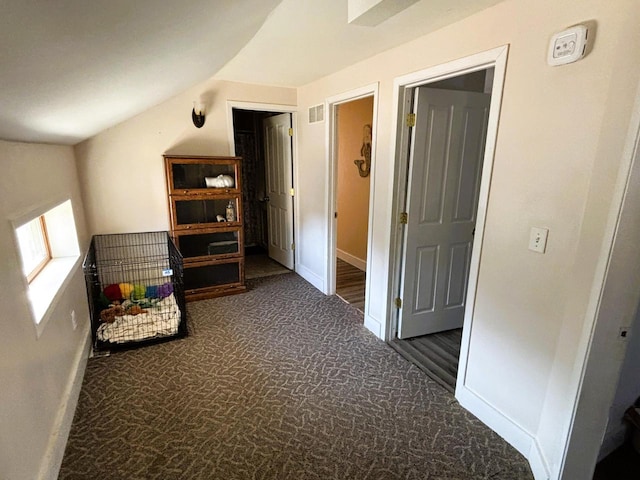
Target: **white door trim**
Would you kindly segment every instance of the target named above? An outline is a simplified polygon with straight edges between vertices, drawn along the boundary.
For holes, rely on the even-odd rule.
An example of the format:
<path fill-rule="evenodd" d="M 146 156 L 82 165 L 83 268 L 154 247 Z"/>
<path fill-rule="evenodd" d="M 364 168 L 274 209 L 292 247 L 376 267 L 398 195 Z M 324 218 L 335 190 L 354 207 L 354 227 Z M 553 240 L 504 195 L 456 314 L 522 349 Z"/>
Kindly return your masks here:
<path fill-rule="evenodd" d="M 399 214 L 404 205 L 408 163 L 408 131 L 402 120 L 410 110 L 409 90 L 415 87 L 441 80 L 493 67 L 495 68 L 482 173 L 482 179 L 479 196 L 475 238 L 469 276 L 469 286 L 467 296 L 467 308 L 465 314 L 464 330 L 458 379 L 465 377 L 459 373 L 466 373 L 466 364 L 477 282 L 481 248 L 486 217 L 486 212 L 496 139 L 508 50 L 508 45 L 500 47 L 396 78 L 394 82 L 394 104 L 398 113 L 394 118 L 396 135 L 392 155 L 395 160 L 393 196 L 392 203 L 393 213 L 390 252 L 393 252 L 390 259 L 389 278 L 391 287 L 388 291 L 387 340 L 393 340 L 397 330 L 397 311 L 393 301 L 399 291 L 400 283 L 400 258 L 403 230 L 399 228 Z"/>
<path fill-rule="evenodd" d="M 322 293 L 330 295 L 335 294 L 336 286 L 336 274 L 335 270 L 337 233 L 335 214 L 336 208 L 337 161 L 336 140 L 337 133 L 336 128 L 336 107 L 341 104 L 367 97 L 373 96 L 372 142 L 368 223 L 366 271 L 371 271 L 371 249 L 373 230 L 373 209 L 375 193 L 376 158 L 378 105 L 378 93 L 379 87 L 378 82 L 330 97 L 325 100 L 325 110 L 328 114 L 325 132 L 325 142 L 328 168 L 326 189 L 327 193 L 326 203 L 327 207 L 326 218 L 327 218 L 328 238 L 327 250 L 325 252 L 325 281 L 326 291 Z M 369 302 L 368 293 L 370 289 L 371 275 L 366 276 L 365 319 L 365 325 L 367 321 L 369 309 Z"/>
<path fill-rule="evenodd" d="M 405 75 L 394 79 L 393 100 L 397 114 L 393 119 L 392 131 L 396 132 L 395 142 L 393 142 L 391 156 L 395 159 L 393 188 L 391 194 L 392 213 L 389 272 L 388 307 L 387 314 L 386 341 L 394 340 L 397 330 L 397 312 L 394 301 L 400 289 L 400 269 L 402 254 L 401 250 L 403 229 L 399 227 L 399 214 L 403 208 L 406 191 L 409 146 L 408 137 L 409 131 L 402 121 L 411 110 L 411 99 L 410 90 L 415 87 L 441 80 L 493 67 L 495 68 L 484 158 L 478 208 L 475 239 L 470 269 L 464 330 L 467 338 L 463 335 L 461 355 L 461 371 L 466 374 L 466 363 L 471 323 L 474 306 L 481 247 L 483 237 L 489 188 L 497 135 L 497 130 L 508 51 L 508 44 L 493 49 Z"/>
<path fill-rule="evenodd" d="M 229 150 L 231 156 L 235 156 L 235 140 L 233 124 L 233 109 L 286 113 L 292 113 L 292 119 L 293 137 L 292 146 L 292 165 L 293 183 L 294 191 L 298 183 L 298 146 L 297 135 L 298 131 L 297 126 L 298 119 L 297 106 L 291 105 L 273 104 L 235 101 L 227 100 L 227 131 Z M 294 196 L 293 226 L 294 230 L 293 235 L 295 243 L 299 237 L 299 225 L 298 212 L 300 211 L 299 204 L 299 197 L 297 193 Z M 300 262 L 299 257 L 299 248 L 294 249 L 294 268 L 297 273 Z"/>
<path fill-rule="evenodd" d="M 526 456 L 530 454 L 531 447 L 534 442 L 534 436 L 488 402 L 466 385 L 466 377 L 469 348 L 472 332 L 475 302 L 493 164 L 509 46 L 506 45 L 399 77 L 394 80 L 393 103 L 396 114 L 393 119 L 392 131 L 397 132 L 390 156 L 395 159 L 393 188 L 391 193 L 392 213 L 390 252 L 387 320 L 385 340 L 394 340 L 397 330 L 398 315 L 394 300 L 400 289 L 400 267 L 402 255 L 403 231 L 399 223 L 399 215 L 405 205 L 409 146 L 408 138 L 409 130 L 404 121 L 405 115 L 411 111 L 411 88 L 493 67 L 495 71 L 493 82 L 480 189 L 475 234 L 471 260 L 459 366 L 456 389 L 456 397 L 461 404 Z"/>

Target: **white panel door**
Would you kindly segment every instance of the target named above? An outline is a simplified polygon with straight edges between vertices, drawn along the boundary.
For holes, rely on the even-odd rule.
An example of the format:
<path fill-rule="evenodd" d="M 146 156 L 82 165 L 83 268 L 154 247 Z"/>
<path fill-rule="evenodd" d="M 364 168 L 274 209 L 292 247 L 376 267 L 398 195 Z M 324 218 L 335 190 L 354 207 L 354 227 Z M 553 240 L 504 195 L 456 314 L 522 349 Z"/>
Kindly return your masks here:
<path fill-rule="evenodd" d="M 292 157 L 291 137 L 289 131 L 292 126 L 290 113 L 286 113 L 267 118 L 263 122 L 265 150 L 268 232 L 268 249 L 270 257 L 290 269 L 294 269 L 293 234 Z"/>
<path fill-rule="evenodd" d="M 490 94 L 436 89 L 421 87 L 416 90 L 414 105 L 416 123 L 412 133 L 406 208 L 408 218 L 405 233 L 398 338 L 407 338 L 462 327 L 478 199 L 490 100 Z"/>

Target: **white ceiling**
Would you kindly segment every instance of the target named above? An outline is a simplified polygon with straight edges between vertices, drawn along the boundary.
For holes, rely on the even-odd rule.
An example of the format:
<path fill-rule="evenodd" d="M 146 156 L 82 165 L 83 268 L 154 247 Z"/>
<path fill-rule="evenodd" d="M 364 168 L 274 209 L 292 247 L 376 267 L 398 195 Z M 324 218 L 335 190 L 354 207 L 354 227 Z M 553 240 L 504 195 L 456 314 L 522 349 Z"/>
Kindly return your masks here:
<path fill-rule="evenodd" d="M 0 15 L 0 139 L 35 142 L 74 144 L 143 111 L 213 75 L 251 39 L 279 0 L 63 0 L 3 0 Z"/>
<path fill-rule="evenodd" d="M 352 25 L 347 22 L 347 0 L 284 0 L 274 10 L 261 29 L 236 57 L 221 69 L 216 78 L 247 82 L 291 86 L 300 86 L 339 70 L 349 65 L 453 23 L 504 0 L 421 0 L 396 15 L 374 27 Z"/>
<path fill-rule="evenodd" d="M 65 144 L 74 144 L 139 113 L 210 77 L 253 83 L 299 86 L 470 15 L 503 0 L 422 0 L 374 28 L 347 24 L 347 0 L 108 0 L 98 1 L 4 0 L 0 19 L 0 139 Z"/>

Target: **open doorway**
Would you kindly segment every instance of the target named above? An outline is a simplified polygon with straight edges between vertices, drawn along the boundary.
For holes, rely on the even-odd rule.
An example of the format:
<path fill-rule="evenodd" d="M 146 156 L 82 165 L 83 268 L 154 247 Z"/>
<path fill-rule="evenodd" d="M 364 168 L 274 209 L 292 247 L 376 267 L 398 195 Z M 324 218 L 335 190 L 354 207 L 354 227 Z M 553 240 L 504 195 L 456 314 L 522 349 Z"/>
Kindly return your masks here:
<path fill-rule="evenodd" d="M 413 87 L 407 90 L 407 101 L 410 106 L 408 121 L 411 127 L 403 216 L 404 231 L 399 275 L 398 318 L 395 338 L 390 341 L 391 346 L 451 392 L 455 391 L 461 347 L 471 259 L 475 233 L 494 72 L 494 68 L 488 68 Z"/>
<path fill-rule="evenodd" d="M 336 232 L 335 254 L 336 258 L 336 294 L 343 300 L 364 313 L 366 282 L 366 271 L 368 244 L 368 233 L 371 168 L 373 111 L 374 105 L 373 96 L 368 96 L 336 105 L 334 114 L 336 158 L 336 200 L 335 204 Z"/>
<path fill-rule="evenodd" d="M 245 256 L 245 278 L 248 279 L 286 273 L 294 269 L 293 189 L 292 160 L 292 113 L 250 110 L 232 108 L 233 132 L 233 142 L 236 155 L 242 157 L 244 234 Z"/>

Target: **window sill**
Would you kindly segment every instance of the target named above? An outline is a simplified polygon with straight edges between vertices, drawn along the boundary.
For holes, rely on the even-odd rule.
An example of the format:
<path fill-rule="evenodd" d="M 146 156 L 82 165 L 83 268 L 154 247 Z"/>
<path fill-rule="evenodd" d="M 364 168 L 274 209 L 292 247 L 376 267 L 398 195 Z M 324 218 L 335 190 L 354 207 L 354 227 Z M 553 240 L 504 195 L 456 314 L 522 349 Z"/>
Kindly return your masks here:
<path fill-rule="evenodd" d="M 52 259 L 29 285 L 28 296 L 30 303 L 37 334 L 38 339 L 44 330 L 46 324 L 52 315 L 54 308 L 71 278 L 80 265 L 80 256 L 60 257 Z"/>

